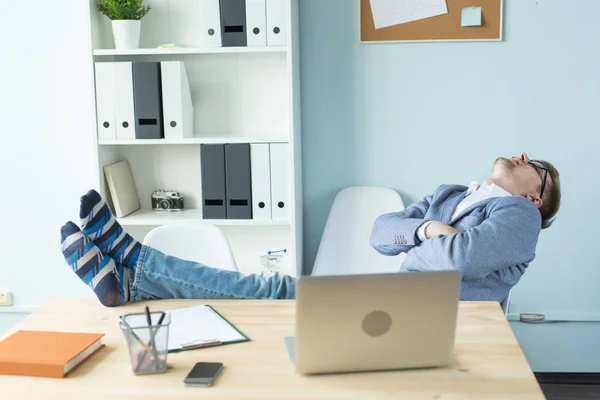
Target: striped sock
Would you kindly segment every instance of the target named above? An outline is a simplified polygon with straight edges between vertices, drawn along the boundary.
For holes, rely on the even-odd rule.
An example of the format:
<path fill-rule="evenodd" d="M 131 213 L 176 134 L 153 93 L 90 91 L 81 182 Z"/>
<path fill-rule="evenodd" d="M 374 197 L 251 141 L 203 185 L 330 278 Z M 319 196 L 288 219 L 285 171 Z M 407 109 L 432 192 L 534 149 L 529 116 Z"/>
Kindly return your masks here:
<path fill-rule="evenodd" d="M 89 237 L 100 249 L 104 253 L 126 267 L 131 269 L 135 268 L 141 249 L 141 244 L 124 231 L 121 225 L 117 222 L 108 206 L 96 191 L 90 190 L 86 195 L 82 196 L 80 208 L 80 218 L 83 233 Z"/>
<path fill-rule="evenodd" d="M 129 272 L 120 264 L 115 263 L 110 257 L 103 255 L 90 239 L 85 236 L 73 222 L 69 222 L 61 228 L 61 247 L 64 258 L 81 280 L 92 289 L 104 306 L 112 307 L 124 304 L 128 299 L 128 280 Z"/>

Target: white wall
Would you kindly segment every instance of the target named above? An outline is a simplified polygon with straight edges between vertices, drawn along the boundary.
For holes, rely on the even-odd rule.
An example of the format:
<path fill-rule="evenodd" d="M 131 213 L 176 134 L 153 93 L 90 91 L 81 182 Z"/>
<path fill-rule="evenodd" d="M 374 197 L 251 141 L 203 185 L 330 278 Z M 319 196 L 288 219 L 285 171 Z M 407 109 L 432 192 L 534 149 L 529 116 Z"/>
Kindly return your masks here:
<path fill-rule="evenodd" d="M 90 292 L 67 267 L 60 252 L 60 227 L 71 218 L 77 223 L 79 197 L 89 189 L 97 187 L 97 173 L 94 167 L 94 135 L 95 117 L 93 105 L 93 75 L 89 34 L 87 0 L 65 0 L 58 2 L 0 0 L 0 6 L 4 16 L 0 25 L 0 37 L 4 38 L 0 66 L 0 119 L 2 123 L 0 147 L 0 180 L 2 187 L 0 202 L 2 228 L 0 230 L 0 290 L 12 290 L 16 308 L 26 308 L 41 304 L 54 297 L 90 296 Z M 0 307 L 0 332 L 17 319 L 16 314 L 5 314 Z"/>
<path fill-rule="evenodd" d="M 7 332 L 16 325 L 28 315 L 28 313 L 7 313 L 5 312 L 0 314 L 0 338 L 9 333 Z"/>

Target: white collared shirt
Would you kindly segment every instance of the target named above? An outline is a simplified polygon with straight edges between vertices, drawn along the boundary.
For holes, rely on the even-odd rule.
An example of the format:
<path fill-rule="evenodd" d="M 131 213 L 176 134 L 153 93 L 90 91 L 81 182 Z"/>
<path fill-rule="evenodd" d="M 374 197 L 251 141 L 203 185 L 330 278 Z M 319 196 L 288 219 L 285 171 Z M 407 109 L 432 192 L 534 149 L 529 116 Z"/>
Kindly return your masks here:
<path fill-rule="evenodd" d="M 458 205 L 451 219 L 455 219 L 458 215 L 471 206 L 483 200 L 490 198 L 512 196 L 512 194 L 498 186 L 494 184 L 487 184 L 479 185 L 476 181 L 470 182 L 470 184 L 465 198 Z"/>
<path fill-rule="evenodd" d="M 452 221 L 465 210 L 475 204 L 489 198 L 513 196 L 512 194 L 498 186 L 494 184 L 486 184 L 480 185 L 477 181 L 472 181 L 469 186 L 465 197 L 458 205 L 452 216 Z M 427 239 L 425 235 L 425 230 L 428 225 L 435 221 L 427 221 L 420 226 L 417 232 L 418 239 L 422 241 Z"/>

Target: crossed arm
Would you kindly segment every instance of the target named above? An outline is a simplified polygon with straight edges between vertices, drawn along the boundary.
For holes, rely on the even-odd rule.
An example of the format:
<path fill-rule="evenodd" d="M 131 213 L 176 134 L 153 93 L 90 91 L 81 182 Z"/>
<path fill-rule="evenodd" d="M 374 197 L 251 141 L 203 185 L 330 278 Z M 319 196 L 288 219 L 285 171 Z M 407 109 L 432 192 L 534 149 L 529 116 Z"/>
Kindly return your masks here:
<path fill-rule="evenodd" d="M 496 203 L 489 212 L 489 217 L 479 225 L 464 232 L 459 231 L 439 221 L 430 224 L 425 231 L 427 240 L 421 242 L 416 236 L 417 229 L 426 221 L 424 217 L 432 201 L 431 195 L 420 201 L 410 206 L 402 212 L 384 214 L 376 220 L 371 237 L 371 245 L 382 254 L 391 256 L 406 252 L 407 256 L 402 265 L 402 270 L 415 271 L 448 270 L 461 270 L 464 279 L 473 279 L 482 278 L 492 273 L 511 273 L 506 267 L 518 267 L 533 260 L 538 237 L 541 227 L 541 218 L 539 212 L 531 202 L 521 197 L 510 197 Z"/>

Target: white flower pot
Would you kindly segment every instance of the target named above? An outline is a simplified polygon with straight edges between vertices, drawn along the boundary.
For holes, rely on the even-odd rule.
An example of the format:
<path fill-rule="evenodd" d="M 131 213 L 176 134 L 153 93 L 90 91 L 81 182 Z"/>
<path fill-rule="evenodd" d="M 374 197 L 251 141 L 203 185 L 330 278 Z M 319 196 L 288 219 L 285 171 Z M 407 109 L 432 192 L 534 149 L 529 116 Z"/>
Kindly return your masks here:
<path fill-rule="evenodd" d="M 139 48 L 141 24 L 141 20 L 111 20 L 114 41 L 116 49 L 135 49 Z"/>

